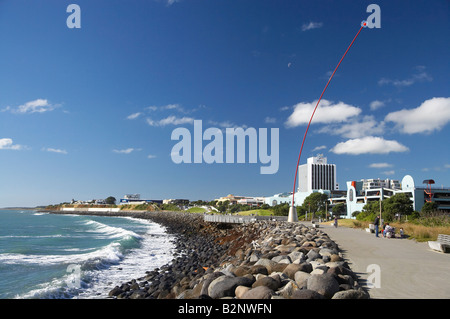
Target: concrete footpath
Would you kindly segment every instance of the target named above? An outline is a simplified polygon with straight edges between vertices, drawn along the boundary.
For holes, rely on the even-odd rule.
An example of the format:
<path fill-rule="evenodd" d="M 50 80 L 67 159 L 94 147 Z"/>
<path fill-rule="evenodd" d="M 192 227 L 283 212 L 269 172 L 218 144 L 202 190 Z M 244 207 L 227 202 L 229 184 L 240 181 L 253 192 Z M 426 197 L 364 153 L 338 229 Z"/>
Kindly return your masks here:
<path fill-rule="evenodd" d="M 421 243 L 406 239 L 398 239 L 376 238 L 375 234 L 369 233 L 364 230 L 342 227 L 335 228 L 329 224 L 320 224 L 320 229 L 329 235 L 339 246 L 351 269 L 359 276 L 362 286 L 368 288 L 371 298 L 389 299 L 393 298 L 402 299 L 450 299 L 450 253 L 446 254 L 429 249 L 428 243 Z M 367 287 L 371 282 L 376 287 Z"/>

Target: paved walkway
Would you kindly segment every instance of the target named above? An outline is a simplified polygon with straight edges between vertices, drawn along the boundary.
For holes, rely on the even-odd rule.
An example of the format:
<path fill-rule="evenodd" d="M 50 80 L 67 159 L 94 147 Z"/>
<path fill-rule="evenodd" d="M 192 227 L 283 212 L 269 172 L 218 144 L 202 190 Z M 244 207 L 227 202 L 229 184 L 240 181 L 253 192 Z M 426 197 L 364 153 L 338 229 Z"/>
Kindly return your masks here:
<path fill-rule="evenodd" d="M 403 299 L 450 299 L 450 253 L 446 254 L 429 249 L 428 243 L 420 243 L 406 239 L 396 239 L 378 238 L 364 230 L 341 227 L 335 228 L 329 224 L 320 224 L 320 229 L 326 233 L 338 244 L 351 268 L 360 278 L 361 284 L 367 288 L 372 298 L 390 299 L 394 298 Z M 369 283 L 377 284 L 374 268 L 367 268 L 372 264 L 379 265 L 379 288 L 366 286 Z"/>

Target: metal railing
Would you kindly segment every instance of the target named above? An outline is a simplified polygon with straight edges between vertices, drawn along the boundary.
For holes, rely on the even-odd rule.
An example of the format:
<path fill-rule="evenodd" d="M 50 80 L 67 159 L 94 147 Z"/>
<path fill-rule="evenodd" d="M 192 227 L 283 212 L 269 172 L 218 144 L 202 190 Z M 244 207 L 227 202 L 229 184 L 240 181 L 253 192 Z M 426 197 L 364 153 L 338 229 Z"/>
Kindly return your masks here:
<path fill-rule="evenodd" d="M 287 217 L 285 216 L 244 216 L 230 215 L 208 214 L 204 214 L 204 221 L 208 222 L 227 223 L 246 223 L 255 222 L 259 220 L 287 221 Z"/>

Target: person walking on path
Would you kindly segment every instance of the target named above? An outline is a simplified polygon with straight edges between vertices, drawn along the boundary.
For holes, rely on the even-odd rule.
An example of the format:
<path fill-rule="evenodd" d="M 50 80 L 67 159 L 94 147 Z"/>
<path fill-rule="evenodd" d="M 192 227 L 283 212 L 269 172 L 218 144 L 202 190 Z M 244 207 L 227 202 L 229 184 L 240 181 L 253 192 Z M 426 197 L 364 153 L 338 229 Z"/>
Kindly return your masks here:
<path fill-rule="evenodd" d="M 334 227 L 337 228 L 338 226 L 338 224 L 337 215 L 334 219 Z"/>
<path fill-rule="evenodd" d="M 375 221 L 374 219 L 375 233 L 376 237 L 380 237 L 378 236 L 379 230 L 379 216 L 376 216 Z"/>

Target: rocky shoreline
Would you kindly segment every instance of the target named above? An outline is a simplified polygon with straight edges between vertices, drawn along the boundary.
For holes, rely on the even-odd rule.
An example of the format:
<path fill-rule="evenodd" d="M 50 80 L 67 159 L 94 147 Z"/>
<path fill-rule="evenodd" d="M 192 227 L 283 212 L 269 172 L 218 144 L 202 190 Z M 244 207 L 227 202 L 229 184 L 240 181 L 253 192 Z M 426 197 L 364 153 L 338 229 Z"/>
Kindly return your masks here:
<path fill-rule="evenodd" d="M 109 293 L 110 298 L 125 299 L 215 299 L 226 298 L 249 299 L 366 299 L 370 296 L 359 284 L 356 275 L 343 259 L 338 246 L 322 230 L 296 223 L 261 221 L 245 224 L 220 224 L 203 222 L 203 214 L 197 214 L 174 212 L 118 212 L 116 213 L 94 213 L 103 216 L 125 216 L 149 219 L 164 226 L 169 233 L 176 236 L 174 257 L 170 263 L 148 272 L 139 278 L 135 278 L 114 287 Z"/>

